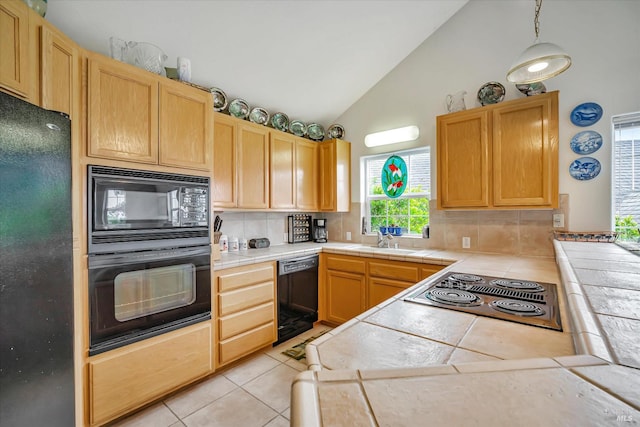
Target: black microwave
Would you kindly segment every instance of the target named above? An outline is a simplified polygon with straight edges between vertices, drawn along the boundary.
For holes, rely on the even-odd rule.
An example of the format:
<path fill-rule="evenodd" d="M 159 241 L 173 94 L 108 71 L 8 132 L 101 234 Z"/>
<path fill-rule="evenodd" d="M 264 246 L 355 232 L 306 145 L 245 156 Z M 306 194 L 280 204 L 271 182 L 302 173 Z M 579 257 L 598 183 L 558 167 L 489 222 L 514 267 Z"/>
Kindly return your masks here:
<path fill-rule="evenodd" d="M 210 184 L 208 177 L 176 174 L 90 165 L 88 169 L 88 250 L 89 254 L 125 252 L 176 247 L 210 245 L 210 219 L 209 206 Z"/>

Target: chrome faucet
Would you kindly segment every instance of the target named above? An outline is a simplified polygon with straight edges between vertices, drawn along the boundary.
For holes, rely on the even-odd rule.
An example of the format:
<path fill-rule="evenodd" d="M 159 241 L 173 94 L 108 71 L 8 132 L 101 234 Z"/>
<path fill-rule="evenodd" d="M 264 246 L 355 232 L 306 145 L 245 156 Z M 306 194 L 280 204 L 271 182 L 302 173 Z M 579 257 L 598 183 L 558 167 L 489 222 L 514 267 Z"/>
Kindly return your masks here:
<path fill-rule="evenodd" d="M 382 249 L 385 245 L 385 237 L 386 237 L 386 242 L 387 248 L 390 248 L 390 243 L 393 238 L 394 237 L 390 234 L 385 235 L 387 236 L 382 236 L 384 235 L 379 231 L 377 231 L 377 246 Z"/>

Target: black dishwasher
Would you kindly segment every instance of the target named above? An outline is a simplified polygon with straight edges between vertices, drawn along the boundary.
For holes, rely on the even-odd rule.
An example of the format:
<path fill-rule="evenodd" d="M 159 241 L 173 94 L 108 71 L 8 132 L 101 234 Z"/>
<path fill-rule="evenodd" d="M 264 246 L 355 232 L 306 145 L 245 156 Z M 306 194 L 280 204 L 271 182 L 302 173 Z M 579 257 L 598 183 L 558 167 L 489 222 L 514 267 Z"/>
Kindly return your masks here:
<path fill-rule="evenodd" d="M 278 277 L 277 281 L 278 301 L 278 339 L 274 346 L 298 335 L 303 332 L 312 328 L 314 323 L 318 318 L 318 255 L 307 256 L 287 259 L 278 261 Z"/>

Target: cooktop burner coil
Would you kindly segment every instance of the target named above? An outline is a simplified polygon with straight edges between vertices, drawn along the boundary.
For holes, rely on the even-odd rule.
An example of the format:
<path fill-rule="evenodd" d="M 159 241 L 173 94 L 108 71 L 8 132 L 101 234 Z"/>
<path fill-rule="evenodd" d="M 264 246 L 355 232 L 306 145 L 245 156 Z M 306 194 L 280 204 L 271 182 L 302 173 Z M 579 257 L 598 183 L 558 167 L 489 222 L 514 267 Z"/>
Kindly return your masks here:
<path fill-rule="evenodd" d="M 503 288 L 510 289 L 514 289 L 523 291 L 538 292 L 543 292 L 544 288 L 539 284 L 535 282 L 515 280 L 509 279 L 497 279 L 490 282 L 490 284 Z"/>
<path fill-rule="evenodd" d="M 481 304 L 481 300 L 475 295 L 467 291 L 456 289 L 447 289 L 435 288 L 426 292 L 425 296 L 434 301 L 444 304 L 459 306 L 472 306 Z"/>
<path fill-rule="evenodd" d="M 499 300 L 495 300 L 490 303 L 491 307 L 499 311 L 520 316 L 541 316 L 545 314 L 545 310 L 541 307 L 533 303 L 523 301 L 504 299 Z"/>

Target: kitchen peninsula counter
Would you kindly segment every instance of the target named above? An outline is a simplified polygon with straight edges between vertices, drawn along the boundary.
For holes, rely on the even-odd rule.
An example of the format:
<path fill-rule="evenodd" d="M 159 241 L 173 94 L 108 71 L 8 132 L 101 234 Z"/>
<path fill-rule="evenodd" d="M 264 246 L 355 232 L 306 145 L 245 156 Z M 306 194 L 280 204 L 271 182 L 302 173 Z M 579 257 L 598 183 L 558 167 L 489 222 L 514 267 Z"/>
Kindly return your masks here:
<path fill-rule="evenodd" d="M 291 426 L 395 426 L 436 425 L 610 425 L 637 424 L 640 420 L 640 344 L 637 293 L 628 294 L 635 284 L 640 293 L 640 259 L 613 244 L 555 243 L 557 259 L 428 250 L 397 254 L 380 251 L 380 256 L 402 256 L 406 260 L 450 264 L 445 270 L 349 321 L 307 345 L 308 371 L 301 373 L 294 382 L 292 395 Z M 564 331 L 558 332 L 404 301 L 403 297 L 423 284 L 452 271 L 557 283 Z M 632 308 L 622 308 L 622 304 L 607 305 L 608 288 L 595 285 L 582 286 L 578 278 L 609 283 L 598 270 L 619 269 L 615 273 L 629 279 L 618 286 L 616 298 L 631 298 Z M 322 251 L 350 254 L 368 250 L 344 244 L 327 247 Z M 601 307 L 593 315 L 590 306 Z"/>

